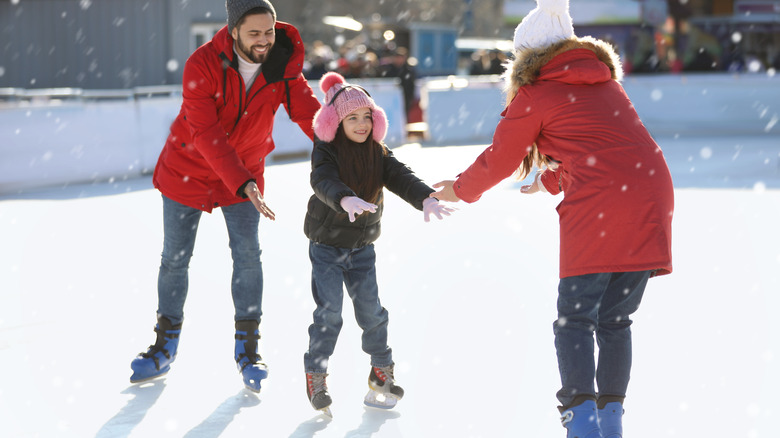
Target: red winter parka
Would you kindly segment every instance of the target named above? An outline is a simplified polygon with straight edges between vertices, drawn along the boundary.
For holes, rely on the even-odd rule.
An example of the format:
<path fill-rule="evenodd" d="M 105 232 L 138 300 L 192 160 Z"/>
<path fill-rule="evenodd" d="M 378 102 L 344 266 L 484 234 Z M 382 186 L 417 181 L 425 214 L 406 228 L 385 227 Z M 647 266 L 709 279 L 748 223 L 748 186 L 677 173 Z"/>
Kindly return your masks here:
<path fill-rule="evenodd" d="M 650 136 L 618 81 L 620 77 L 618 58 L 611 47 L 590 37 L 561 42 L 515 61 L 512 79 L 520 86 L 518 93 L 506 109 L 495 131 L 492 143 L 465 172 L 459 176 L 453 187 L 459 198 L 467 202 L 475 202 L 482 193 L 513 173 L 526 155 L 531 145 L 535 142 L 540 153 L 560 163 L 556 171 L 546 170 L 540 180 L 551 194 L 565 193 L 557 209 L 560 221 L 560 277 L 566 277 L 593 273 L 650 270 L 658 275 L 671 273 L 671 225 L 673 209 L 673 184 L 662 151 Z"/>
<path fill-rule="evenodd" d="M 165 196 L 182 204 L 204 211 L 210 212 L 214 208 L 246 201 L 245 195 L 239 192 L 249 180 L 255 180 L 262 194 L 264 190 L 263 176 L 266 156 L 274 149 L 272 134 L 275 113 L 282 103 L 291 117 L 313 141 L 312 117 L 321 106 L 303 75 L 304 47 L 297 29 L 285 22 L 275 22 L 275 42 L 267 60 L 261 65 L 261 70 L 248 93 L 238 69 L 237 56 L 233 50 L 234 41 L 224 26 L 213 39 L 196 50 L 187 61 L 183 73 L 183 103 L 179 114 L 170 129 L 170 134 L 160 155 L 154 174 L 154 184 Z"/>

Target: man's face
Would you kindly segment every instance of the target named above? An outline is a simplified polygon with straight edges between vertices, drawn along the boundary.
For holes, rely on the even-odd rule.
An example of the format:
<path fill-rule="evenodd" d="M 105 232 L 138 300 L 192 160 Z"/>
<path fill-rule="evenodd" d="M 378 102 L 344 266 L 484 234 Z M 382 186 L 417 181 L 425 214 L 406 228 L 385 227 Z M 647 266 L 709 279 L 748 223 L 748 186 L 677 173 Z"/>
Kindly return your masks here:
<path fill-rule="evenodd" d="M 246 15 L 233 30 L 231 35 L 236 42 L 239 55 L 248 62 L 255 63 L 260 63 L 265 62 L 275 41 L 274 19 L 270 13 Z"/>

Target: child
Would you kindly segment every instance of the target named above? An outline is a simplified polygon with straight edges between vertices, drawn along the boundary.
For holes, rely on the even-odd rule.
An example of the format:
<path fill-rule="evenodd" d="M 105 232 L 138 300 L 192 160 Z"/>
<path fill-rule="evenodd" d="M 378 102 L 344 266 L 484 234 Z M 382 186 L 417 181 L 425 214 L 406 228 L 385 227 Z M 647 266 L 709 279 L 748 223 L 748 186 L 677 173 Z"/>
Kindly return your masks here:
<path fill-rule="evenodd" d="M 565 194 L 557 209 L 560 217 L 560 278 L 554 334 L 562 387 L 557 393 L 563 423 L 569 438 L 622 438 L 622 415 L 631 366 L 631 314 L 637 311 L 649 277 L 671 273 L 671 224 L 673 208 L 673 184 L 661 150 L 648 133 L 618 81 L 622 75 L 618 56 L 609 44 L 589 37 L 578 38 L 574 35 L 567 0 L 538 0 L 538 7 L 522 20 L 514 33 L 515 59 L 507 72 L 508 104 L 493 136 L 493 143 L 454 181 L 446 181 L 433 185 L 442 189 L 432 195 L 443 201 L 476 202 L 484 192 L 517 170 L 523 179 L 535 165 L 543 169 L 530 185 L 520 189 L 525 193 L 544 191 Z M 599 346 L 598 363 L 594 360 L 594 331 Z"/>
<path fill-rule="evenodd" d="M 374 241 L 380 236 L 380 221 L 383 208 L 383 186 L 424 212 L 424 220 L 428 223 L 431 213 L 440 219 L 452 211 L 428 195 L 435 191 L 414 175 L 410 169 L 396 159 L 382 142 L 387 130 L 386 114 L 362 87 L 347 84 L 341 75 L 332 72 L 323 76 L 319 85 L 325 94 L 324 105 L 315 116 L 313 124 L 316 137 L 312 158 L 311 184 L 315 194 L 310 199 L 304 226 L 305 235 L 310 239 L 309 253 L 312 264 L 312 291 L 317 307 L 313 314 L 313 323 L 309 328 L 309 348 L 304 357 L 308 397 L 313 407 L 330 415 L 331 398 L 326 385 L 328 359 L 333 353 L 342 322 L 343 284 L 353 302 L 357 322 L 363 331 L 361 348 L 371 356 L 371 368 L 368 381 L 370 389 L 364 400 L 366 405 L 390 409 L 405 392 L 395 383 L 392 352 L 387 343 L 388 312 L 380 304 L 376 279 Z"/>

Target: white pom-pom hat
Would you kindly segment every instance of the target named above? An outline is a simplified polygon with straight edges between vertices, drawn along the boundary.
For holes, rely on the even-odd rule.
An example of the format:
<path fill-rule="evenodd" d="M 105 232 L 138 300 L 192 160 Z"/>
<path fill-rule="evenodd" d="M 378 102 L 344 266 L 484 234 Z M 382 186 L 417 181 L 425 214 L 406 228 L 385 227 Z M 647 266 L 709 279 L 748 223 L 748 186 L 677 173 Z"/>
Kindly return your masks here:
<path fill-rule="evenodd" d="M 537 5 L 521 22 L 515 29 L 514 38 L 514 47 L 519 50 L 526 49 L 542 48 L 563 40 L 574 37 L 574 33 L 572 21 L 569 11 L 569 0 L 537 0 Z"/>
<path fill-rule="evenodd" d="M 377 106 L 366 90 L 359 86 L 346 83 L 343 76 L 335 72 L 328 72 L 320 79 L 320 87 L 325 94 L 324 104 L 316 113 L 313 120 L 313 127 L 315 135 L 321 140 L 329 142 L 334 139 L 340 123 L 345 117 L 357 109 L 367 107 L 371 110 L 373 122 L 373 137 L 375 141 L 382 142 L 386 136 L 388 125 L 386 114 L 382 108 Z"/>

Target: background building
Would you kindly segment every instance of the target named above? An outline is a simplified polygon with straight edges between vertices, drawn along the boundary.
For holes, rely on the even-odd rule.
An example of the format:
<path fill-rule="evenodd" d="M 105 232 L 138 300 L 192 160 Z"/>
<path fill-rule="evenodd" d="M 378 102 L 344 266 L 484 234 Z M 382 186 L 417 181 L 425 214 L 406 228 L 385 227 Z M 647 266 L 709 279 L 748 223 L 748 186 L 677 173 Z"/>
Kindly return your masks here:
<path fill-rule="evenodd" d="M 0 87 L 39 88 L 56 87 L 119 88 L 180 83 L 181 69 L 189 54 L 226 23 L 224 0 L 149 0 L 143 1 L 109 0 L 7 0 L 0 3 Z M 501 14 L 501 0 L 392 0 L 381 2 L 330 0 L 321 1 L 287 0 L 275 2 L 278 18 L 298 26 L 307 45 L 319 39 L 331 46 L 338 43 L 371 51 L 410 45 L 410 27 L 431 28 L 435 40 L 442 29 L 451 36 L 484 34 L 496 31 L 493 24 Z M 343 17 L 352 16 L 361 26 L 360 30 L 352 30 L 323 23 L 324 16 Z M 430 50 L 438 50 L 444 43 L 436 40 Z M 394 39 L 388 47 L 386 37 Z M 454 68 L 446 66 L 442 73 Z"/>
<path fill-rule="evenodd" d="M 179 84 L 183 65 L 190 53 L 224 25 L 226 17 L 223 0 L 1 0 L 0 5 L 0 88 L 37 88 L 70 87 L 89 89 L 112 89 Z M 507 51 L 506 42 L 512 38 L 514 26 L 535 6 L 534 0 L 385 0 L 377 3 L 360 0 L 288 0 L 275 2 L 278 18 L 295 24 L 301 32 L 313 63 L 326 56 L 324 69 L 342 68 L 357 75 L 374 76 L 400 46 L 407 48 L 419 76 L 479 72 L 462 62 L 490 64 L 488 56 Z M 780 0 L 570 0 L 577 34 L 611 39 L 619 49 L 630 72 L 710 70 L 760 71 L 780 64 Z"/>

